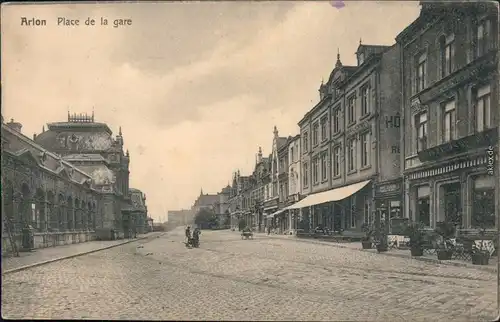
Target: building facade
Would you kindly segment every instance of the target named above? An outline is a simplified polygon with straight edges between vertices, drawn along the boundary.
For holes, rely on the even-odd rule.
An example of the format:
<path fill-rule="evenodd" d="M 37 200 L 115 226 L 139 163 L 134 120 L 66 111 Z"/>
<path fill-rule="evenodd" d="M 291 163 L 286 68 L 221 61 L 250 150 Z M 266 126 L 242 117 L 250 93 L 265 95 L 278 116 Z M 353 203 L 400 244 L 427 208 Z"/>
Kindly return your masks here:
<path fill-rule="evenodd" d="M 103 206 L 103 222 L 95 229 L 98 237 L 104 239 L 122 237 L 134 227 L 129 226 L 136 221 L 129 218 L 129 213 L 124 214 L 121 209 L 128 209 L 133 206 L 129 195 L 129 172 L 130 154 L 123 150 L 124 140 L 121 129 L 116 137 L 112 137 L 112 132 L 106 123 L 94 122 L 94 115 L 78 114 L 68 115 L 67 122 L 56 122 L 47 124 L 49 129 L 33 137 L 35 142 L 50 151 L 62 156 L 64 160 L 68 161 L 84 172 L 91 175 L 95 188 L 101 193 Z"/>
<path fill-rule="evenodd" d="M 167 212 L 168 224 L 174 227 L 190 225 L 194 223 L 194 217 L 193 212 L 189 209 L 184 209 L 180 210 L 170 210 Z"/>
<path fill-rule="evenodd" d="M 130 188 L 129 191 L 132 203 L 132 207 L 123 209 L 124 221 L 134 221 L 134 224 L 129 224 L 130 230 L 129 234 L 133 233 L 134 235 L 139 234 L 145 234 L 148 230 L 148 212 L 146 202 L 146 196 L 143 192 L 138 189 Z"/>
<path fill-rule="evenodd" d="M 403 170 L 405 178 L 404 194 L 405 200 L 404 214 L 412 220 L 420 222 L 428 228 L 434 228 L 437 222 L 447 221 L 455 223 L 462 233 L 475 233 L 477 228 L 485 228 L 492 233 L 498 225 L 497 216 L 500 192 L 493 167 L 494 160 L 498 160 L 499 92 L 498 81 L 498 8 L 492 3 L 423 3 L 419 17 L 395 38 L 402 51 L 402 62 L 401 66 L 403 99 L 402 110 L 404 125 L 402 140 L 404 147 Z"/>
<path fill-rule="evenodd" d="M 128 190 L 128 176 L 129 154 L 119 154 L 118 148 L 109 150 L 118 153 L 122 161 L 112 169 L 116 170 L 119 174 L 117 182 L 115 173 L 107 166 L 111 163 L 101 155 L 96 153 L 84 154 L 75 154 L 83 138 L 74 132 L 69 135 L 67 131 L 88 126 L 103 129 L 109 129 L 104 123 L 94 123 L 92 116 L 68 117 L 64 131 L 58 122 L 49 124 L 49 130 L 29 138 L 22 133 L 22 124 L 12 121 L 4 124 L 2 116 L 1 140 L 2 168 L 2 237 L 3 253 L 13 250 L 11 239 L 18 249 L 47 247 L 99 239 L 131 237 L 128 232 L 136 230 L 134 217 L 128 222 L 123 219 L 128 215 L 126 211 L 131 205 Z M 31 230 L 33 238 L 23 240 L 23 231 Z M 109 131 L 106 143 L 113 144 Z M 69 145 L 76 150 L 62 148 L 64 142 L 65 146 Z M 91 131 L 87 131 L 87 138 L 92 138 Z M 60 139 L 50 142 L 50 137 Z M 83 152 L 96 152 L 89 149 Z"/>
<path fill-rule="evenodd" d="M 388 219 L 391 211 L 395 217 L 399 215 L 402 187 L 400 176 L 399 125 L 399 48 L 395 46 L 364 45 L 360 43 L 356 53 L 358 62 L 357 66 L 345 66 L 341 63 L 339 55 L 327 83 L 320 85 L 320 102 L 299 121 L 301 137 L 302 194 L 307 198 L 291 207 L 302 209 L 299 223 L 300 229 L 309 230 L 317 226 L 326 227 L 330 230 L 360 232 L 363 223 L 375 224 L 376 212 L 384 219 Z"/>
<path fill-rule="evenodd" d="M 290 138 L 288 146 L 288 190 L 287 203 L 286 207 L 294 204 L 301 200 L 301 184 L 302 180 L 301 171 L 301 155 L 300 142 L 301 144 L 300 134 Z M 298 227 L 299 212 L 295 209 L 290 211 L 286 212 L 289 222 L 289 232 L 294 233 Z"/>

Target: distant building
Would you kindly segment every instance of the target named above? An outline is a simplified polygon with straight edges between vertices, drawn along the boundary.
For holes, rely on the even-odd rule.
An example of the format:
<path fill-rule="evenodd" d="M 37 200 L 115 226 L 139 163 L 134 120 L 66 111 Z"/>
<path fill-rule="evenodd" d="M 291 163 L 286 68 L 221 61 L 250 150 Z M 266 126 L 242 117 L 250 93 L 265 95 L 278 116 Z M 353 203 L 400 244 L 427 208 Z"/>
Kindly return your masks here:
<path fill-rule="evenodd" d="M 185 210 L 169 210 L 167 214 L 168 218 L 168 224 L 174 226 L 179 226 L 192 224 L 194 220 L 194 215 L 192 211 L 193 210 L 187 209 Z"/>

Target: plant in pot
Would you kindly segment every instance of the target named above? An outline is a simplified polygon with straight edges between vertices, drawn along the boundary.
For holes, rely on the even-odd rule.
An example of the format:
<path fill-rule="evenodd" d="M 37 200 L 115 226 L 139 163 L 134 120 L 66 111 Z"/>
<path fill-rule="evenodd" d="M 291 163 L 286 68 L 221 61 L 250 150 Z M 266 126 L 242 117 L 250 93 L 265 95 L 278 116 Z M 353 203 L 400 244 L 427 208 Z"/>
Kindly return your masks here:
<path fill-rule="evenodd" d="M 361 240 L 363 250 L 364 249 L 371 249 L 372 247 L 372 241 L 373 231 L 371 227 L 366 223 L 364 223 L 362 227 L 364 234 L 364 235 Z"/>
<path fill-rule="evenodd" d="M 455 235 L 456 228 L 454 223 L 450 222 L 437 222 L 436 225 L 435 233 L 440 236 L 439 240 L 437 243 L 437 254 L 438 260 L 451 260 L 453 252 L 452 247 L 453 249 L 453 244 L 451 240 Z"/>
<path fill-rule="evenodd" d="M 474 265 L 488 265 L 489 263 L 490 253 L 488 249 L 486 249 L 485 245 L 485 241 L 484 239 L 486 228 L 482 225 L 479 231 L 479 235 L 483 238 L 479 241 L 478 245 L 474 242 L 472 245 L 472 252 L 471 257 L 473 266 Z"/>
<path fill-rule="evenodd" d="M 406 229 L 406 236 L 410 238 L 409 243 L 411 254 L 411 256 L 423 256 L 423 247 L 425 240 L 424 225 L 419 222 L 413 222 L 408 225 Z"/>

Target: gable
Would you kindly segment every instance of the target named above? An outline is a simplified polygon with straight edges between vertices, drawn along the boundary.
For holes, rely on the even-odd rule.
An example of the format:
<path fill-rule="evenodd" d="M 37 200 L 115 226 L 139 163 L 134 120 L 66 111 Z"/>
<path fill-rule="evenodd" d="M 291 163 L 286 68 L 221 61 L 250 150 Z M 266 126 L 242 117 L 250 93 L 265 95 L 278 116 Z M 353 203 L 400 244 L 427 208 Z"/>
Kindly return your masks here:
<path fill-rule="evenodd" d="M 25 148 L 26 149 L 20 150 L 18 154 L 19 159 L 28 164 L 37 165 L 39 164 L 39 160 L 35 157 L 31 151 Z"/>

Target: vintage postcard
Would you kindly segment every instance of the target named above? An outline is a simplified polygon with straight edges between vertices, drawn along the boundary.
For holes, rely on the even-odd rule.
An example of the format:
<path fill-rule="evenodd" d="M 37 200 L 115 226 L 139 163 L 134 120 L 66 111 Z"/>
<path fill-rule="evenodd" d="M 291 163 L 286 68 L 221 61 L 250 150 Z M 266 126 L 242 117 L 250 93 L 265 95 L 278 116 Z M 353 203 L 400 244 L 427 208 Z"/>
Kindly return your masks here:
<path fill-rule="evenodd" d="M 1 4 L 1 76 L 2 318 L 9 319 L 287 321 L 493 321 L 498 315 L 498 265 L 500 192 L 499 7 L 494 1 L 279 1 L 33 2 Z"/>

